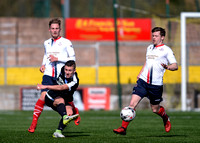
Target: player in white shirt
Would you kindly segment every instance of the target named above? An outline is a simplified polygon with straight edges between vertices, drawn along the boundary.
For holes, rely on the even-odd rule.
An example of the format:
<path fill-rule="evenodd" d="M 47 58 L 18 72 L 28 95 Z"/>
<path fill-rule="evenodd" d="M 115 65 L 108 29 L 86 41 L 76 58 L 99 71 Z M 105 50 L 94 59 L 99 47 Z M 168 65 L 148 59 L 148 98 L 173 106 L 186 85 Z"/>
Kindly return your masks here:
<path fill-rule="evenodd" d="M 163 44 L 155 46 L 153 44 L 149 46 L 148 45 L 146 56 L 146 63 L 143 69 L 143 71 L 140 76 L 141 80 L 142 79 L 149 84 L 158 85 L 163 85 L 163 77 L 165 70 L 166 69 L 162 67 L 162 64 L 168 65 L 166 64 L 170 63 L 169 64 L 177 63 L 174 55 L 172 50 L 167 46 Z"/>
<path fill-rule="evenodd" d="M 53 39 L 51 38 L 47 40 L 44 42 L 45 52 L 43 59 L 42 65 L 45 66 L 44 76 L 45 75 L 51 76 L 57 78 L 58 74 L 59 75 L 61 68 L 62 68 L 66 61 L 73 60 L 75 61 L 75 53 L 72 44 L 69 40 L 62 37 L 57 38 L 59 39 Z M 51 59 L 54 59 L 51 57 L 58 58 L 54 61 Z"/>
<path fill-rule="evenodd" d="M 61 69 L 67 61 L 72 60 L 76 61 L 75 60 L 75 53 L 72 44 L 69 40 L 64 38 L 60 36 L 61 26 L 61 21 L 56 18 L 49 21 L 49 30 L 51 37 L 51 38 L 45 41 L 44 44 L 45 51 L 43 59 L 42 66 L 41 65 L 40 70 L 43 74 L 44 72 L 42 83 L 44 85 L 54 85 L 56 81 L 56 78 L 59 76 Z M 43 89 L 42 91 L 41 89 L 41 95 L 37 102 L 36 102 L 33 114 L 33 119 L 31 125 L 28 130 L 30 133 L 34 133 L 35 129 L 36 129 L 37 121 L 43 109 L 45 102 L 45 97 L 47 89 Z"/>
<path fill-rule="evenodd" d="M 163 120 L 165 131 L 168 132 L 171 130 L 171 124 L 169 118 L 169 116 L 167 115 L 163 106 L 160 106 L 160 102 L 164 99 L 162 99 L 163 87 L 163 77 L 165 70 L 168 70 L 173 71 L 178 70 L 178 65 L 172 50 L 167 46 L 163 44 L 163 43 L 165 36 L 165 30 L 160 27 L 156 27 L 152 29 L 152 40 L 153 44 L 147 47 L 146 57 L 146 61 L 142 69 L 137 77 L 137 84 L 133 89 L 132 97 L 129 106 L 135 110 L 136 107 L 143 98 L 146 97 L 150 100 L 150 103 L 152 111 L 161 117 Z M 118 128 L 113 130 L 116 134 L 126 135 L 126 130 L 130 122 L 128 122 L 122 121 L 122 125 Z"/>

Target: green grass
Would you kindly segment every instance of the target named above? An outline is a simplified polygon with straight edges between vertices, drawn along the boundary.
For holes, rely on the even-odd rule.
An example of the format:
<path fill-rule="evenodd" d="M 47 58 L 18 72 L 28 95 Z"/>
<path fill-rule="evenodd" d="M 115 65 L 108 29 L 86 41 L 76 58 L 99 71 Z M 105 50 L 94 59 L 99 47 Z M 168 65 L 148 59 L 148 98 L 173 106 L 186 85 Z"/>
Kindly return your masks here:
<path fill-rule="evenodd" d="M 63 133 L 67 138 L 53 138 L 52 135 L 56 128 L 57 128 L 60 117 L 56 112 L 52 111 L 44 111 L 39 119 L 37 128 L 35 133 L 30 134 L 27 130 L 31 123 L 32 117 L 32 111 L 0 111 L 0 143 L 19 143 L 17 142 L 31 143 L 35 142 L 40 143 L 61 142 L 74 143 L 139 143 L 200 143 L 200 112 L 166 112 L 171 116 L 172 130 L 168 133 L 165 132 L 161 118 L 151 112 L 150 110 L 146 111 L 138 110 L 136 117 L 130 124 L 128 128 L 126 136 L 118 135 L 114 134 L 112 130 L 120 126 L 121 124 L 121 120 L 119 116 L 119 111 L 89 111 L 80 113 L 81 117 L 81 122 L 79 126 L 75 126 L 72 121 Z"/>

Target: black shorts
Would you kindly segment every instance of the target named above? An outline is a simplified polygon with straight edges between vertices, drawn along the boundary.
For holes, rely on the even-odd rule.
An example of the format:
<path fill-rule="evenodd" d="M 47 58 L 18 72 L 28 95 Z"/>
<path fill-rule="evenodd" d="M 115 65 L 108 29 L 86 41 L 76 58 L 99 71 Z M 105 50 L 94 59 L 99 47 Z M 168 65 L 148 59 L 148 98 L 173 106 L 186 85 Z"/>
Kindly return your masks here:
<path fill-rule="evenodd" d="M 45 103 L 49 108 L 50 106 L 53 110 L 57 111 L 57 108 L 53 105 L 54 99 L 53 98 L 49 98 L 46 94 L 45 99 Z"/>
<path fill-rule="evenodd" d="M 137 82 L 136 86 L 133 89 L 132 95 L 133 94 L 135 94 L 141 97 L 142 98 L 146 97 L 151 101 L 149 102 L 153 105 L 158 105 L 161 101 L 162 103 L 163 98 L 162 97 L 163 89 L 163 85 L 152 85 L 147 83 L 141 79 L 140 78 Z"/>
<path fill-rule="evenodd" d="M 50 107 L 54 110 L 57 111 L 56 107 L 53 106 L 54 99 L 57 97 L 60 97 L 64 99 L 65 103 L 65 105 L 69 105 L 70 104 L 68 103 L 73 101 L 73 96 L 66 95 L 65 92 L 66 91 L 61 91 L 49 90 L 45 96 L 45 104 Z"/>

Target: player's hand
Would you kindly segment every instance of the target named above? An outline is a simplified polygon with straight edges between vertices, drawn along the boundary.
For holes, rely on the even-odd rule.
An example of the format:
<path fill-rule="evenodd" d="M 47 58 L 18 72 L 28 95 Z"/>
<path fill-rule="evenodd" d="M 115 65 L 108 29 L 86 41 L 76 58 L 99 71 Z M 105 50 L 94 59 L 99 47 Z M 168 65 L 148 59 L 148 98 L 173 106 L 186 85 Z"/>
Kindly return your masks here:
<path fill-rule="evenodd" d="M 40 68 L 40 72 L 44 73 L 45 69 L 45 65 L 42 65 Z"/>
<path fill-rule="evenodd" d="M 53 55 L 49 55 L 48 59 L 49 59 L 50 62 L 53 62 L 58 61 L 58 58 Z"/>
<path fill-rule="evenodd" d="M 163 68 L 168 69 L 168 65 L 162 63 L 161 66 L 162 64 Z"/>
<path fill-rule="evenodd" d="M 37 84 L 37 90 L 39 90 L 44 89 L 44 85 L 41 84 Z"/>

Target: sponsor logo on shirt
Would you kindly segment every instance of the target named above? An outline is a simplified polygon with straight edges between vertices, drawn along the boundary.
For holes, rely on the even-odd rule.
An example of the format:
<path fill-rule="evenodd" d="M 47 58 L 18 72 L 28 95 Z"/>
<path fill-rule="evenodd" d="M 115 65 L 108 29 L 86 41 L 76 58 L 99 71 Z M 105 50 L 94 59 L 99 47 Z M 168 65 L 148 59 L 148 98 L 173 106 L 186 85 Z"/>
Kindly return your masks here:
<path fill-rule="evenodd" d="M 148 55 L 148 57 L 147 55 L 148 59 L 154 59 L 158 57 L 157 55 Z"/>

